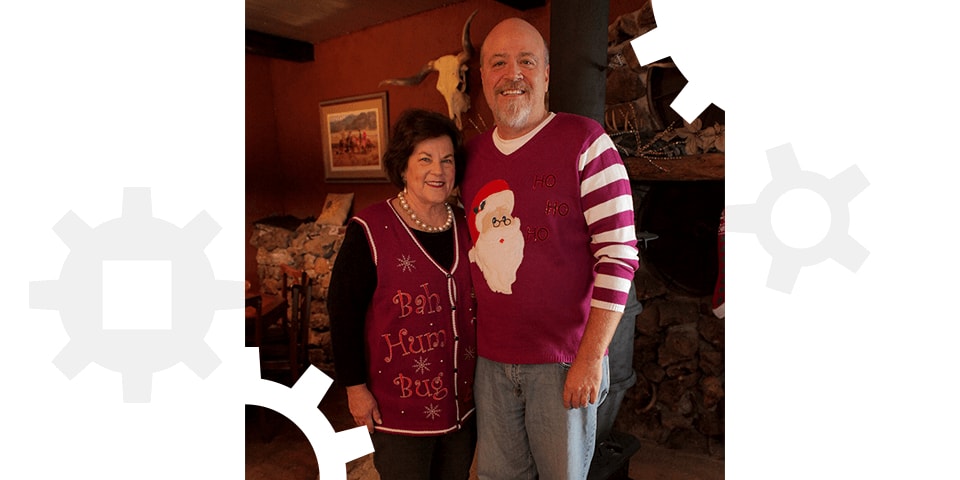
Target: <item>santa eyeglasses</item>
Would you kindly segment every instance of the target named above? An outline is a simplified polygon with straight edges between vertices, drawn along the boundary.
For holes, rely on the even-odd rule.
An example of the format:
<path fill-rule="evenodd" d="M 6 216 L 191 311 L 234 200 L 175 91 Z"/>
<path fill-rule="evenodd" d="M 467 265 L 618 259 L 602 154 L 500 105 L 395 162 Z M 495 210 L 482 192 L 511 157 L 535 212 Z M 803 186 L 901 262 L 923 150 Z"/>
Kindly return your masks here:
<path fill-rule="evenodd" d="M 502 225 L 509 226 L 513 220 L 507 216 L 503 216 L 499 218 L 495 217 L 492 217 L 492 224 L 494 228 L 498 227 Z"/>

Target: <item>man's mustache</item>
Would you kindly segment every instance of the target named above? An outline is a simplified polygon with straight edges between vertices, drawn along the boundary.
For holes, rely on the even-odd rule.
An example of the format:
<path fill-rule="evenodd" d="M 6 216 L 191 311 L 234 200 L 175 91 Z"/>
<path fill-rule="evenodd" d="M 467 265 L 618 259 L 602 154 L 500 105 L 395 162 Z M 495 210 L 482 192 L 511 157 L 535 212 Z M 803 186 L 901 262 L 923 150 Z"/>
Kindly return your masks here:
<path fill-rule="evenodd" d="M 530 89 L 529 85 L 525 82 L 521 80 L 508 80 L 503 83 L 496 88 L 496 93 L 501 93 L 508 90 L 520 90 L 527 91 Z"/>

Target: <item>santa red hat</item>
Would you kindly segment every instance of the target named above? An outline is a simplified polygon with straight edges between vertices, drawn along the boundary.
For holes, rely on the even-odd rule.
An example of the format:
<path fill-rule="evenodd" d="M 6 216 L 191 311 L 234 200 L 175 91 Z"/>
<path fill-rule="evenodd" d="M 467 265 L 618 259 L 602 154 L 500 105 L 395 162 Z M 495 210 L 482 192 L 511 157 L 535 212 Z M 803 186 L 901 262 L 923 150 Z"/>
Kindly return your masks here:
<path fill-rule="evenodd" d="M 470 229 L 471 237 L 476 244 L 479 236 L 479 230 L 476 224 L 476 217 L 486 208 L 488 203 L 492 205 L 508 205 L 512 212 L 514 201 L 514 195 L 506 181 L 498 178 L 487 183 L 481 188 L 473 199 L 471 206 L 467 213 L 467 222 Z"/>

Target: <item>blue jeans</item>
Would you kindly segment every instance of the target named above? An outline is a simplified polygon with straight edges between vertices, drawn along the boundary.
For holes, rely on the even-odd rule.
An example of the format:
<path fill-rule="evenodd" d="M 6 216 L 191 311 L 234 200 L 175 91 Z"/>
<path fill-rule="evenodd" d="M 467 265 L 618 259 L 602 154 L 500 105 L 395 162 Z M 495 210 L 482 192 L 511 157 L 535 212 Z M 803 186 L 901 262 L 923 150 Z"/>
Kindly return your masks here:
<path fill-rule="evenodd" d="M 597 422 L 597 408 L 606 396 L 609 388 L 609 360 L 605 357 L 603 363 L 603 377 L 598 402 L 585 408 L 571 409 L 564 408 L 562 395 L 569 364 L 503 364 L 480 357 L 477 364 L 475 383 L 475 400 L 477 408 L 478 438 L 478 475 L 481 480 L 517 480 L 541 478 L 547 480 L 581 480 L 587 477 L 595 446 Z"/>

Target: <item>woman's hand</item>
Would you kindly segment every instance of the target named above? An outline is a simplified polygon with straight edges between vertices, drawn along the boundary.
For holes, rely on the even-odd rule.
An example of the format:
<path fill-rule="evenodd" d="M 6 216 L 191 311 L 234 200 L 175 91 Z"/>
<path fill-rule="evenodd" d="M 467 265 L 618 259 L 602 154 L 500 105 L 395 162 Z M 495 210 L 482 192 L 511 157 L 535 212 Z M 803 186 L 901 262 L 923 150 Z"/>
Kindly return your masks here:
<path fill-rule="evenodd" d="M 374 422 L 378 425 L 382 423 L 381 415 L 376 400 L 365 384 L 346 387 L 348 398 L 349 410 L 355 422 L 358 426 L 365 425 L 371 434 L 374 430 Z"/>

